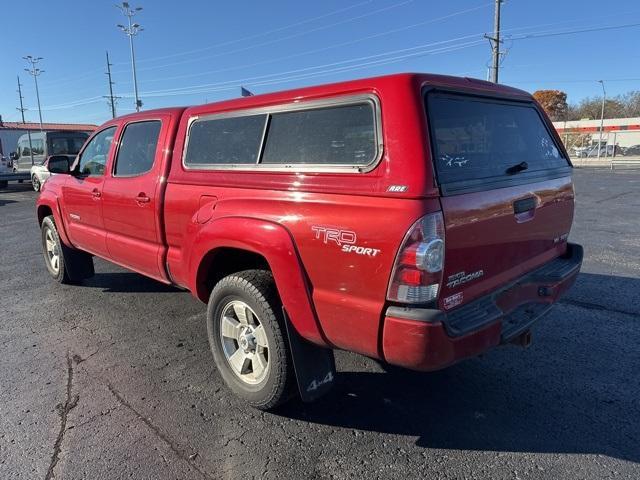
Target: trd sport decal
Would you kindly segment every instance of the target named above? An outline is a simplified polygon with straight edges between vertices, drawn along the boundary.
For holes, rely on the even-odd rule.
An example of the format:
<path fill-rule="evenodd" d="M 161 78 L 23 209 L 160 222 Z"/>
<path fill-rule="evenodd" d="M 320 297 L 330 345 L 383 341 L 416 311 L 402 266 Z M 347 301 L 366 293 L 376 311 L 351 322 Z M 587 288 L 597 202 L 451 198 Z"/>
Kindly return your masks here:
<path fill-rule="evenodd" d="M 321 226 L 312 226 L 311 228 L 315 234 L 315 240 L 322 240 L 324 244 L 335 244 L 340 247 L 343 252 L 374 257 L 380 253 L 380 249 L 359 246 L 356 244 L 357 240 L 357 236 L 355 232 L 351 231 Z"/>

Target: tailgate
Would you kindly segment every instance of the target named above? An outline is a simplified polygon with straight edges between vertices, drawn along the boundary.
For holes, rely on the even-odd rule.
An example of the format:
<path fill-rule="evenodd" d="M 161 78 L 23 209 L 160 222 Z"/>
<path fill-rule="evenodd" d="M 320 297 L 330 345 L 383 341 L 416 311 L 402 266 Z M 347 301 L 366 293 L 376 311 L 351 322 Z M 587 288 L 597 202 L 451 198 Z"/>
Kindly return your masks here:
<path fill-rule="evenodd" d="M 564 253 L 573 216 L 574 198 L 570 164 L 533 103 L 451 93 L 433 92 L 427 95 L 427 107 L 435 168 L 442 195 L 441 202 L 445 224 L 445 267 L 439 306 L 446 309 L 465 303 L 498 288 Z"/>

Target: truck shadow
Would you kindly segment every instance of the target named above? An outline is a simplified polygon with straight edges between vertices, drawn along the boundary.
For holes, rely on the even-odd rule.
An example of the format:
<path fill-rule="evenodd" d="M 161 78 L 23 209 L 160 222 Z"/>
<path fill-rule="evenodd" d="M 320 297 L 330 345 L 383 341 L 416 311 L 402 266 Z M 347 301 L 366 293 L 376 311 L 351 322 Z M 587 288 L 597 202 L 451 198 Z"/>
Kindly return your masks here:
<path fill-rule="evenodd" d="M 640 292 L 640 279 L 582 273 L 566 304 L 557 307 L 534 331 L 534 345 L 527 351 L 511 346 L 497 349 L 482 358 L 468 360 L 443 371 L 428 373 L 419 373 L 392 367 L 385 373 L 341 371 L 333 392 L 317 403 L 285 405 L 277 414 L 311 422 L 368 432 L 379 432 L 416 437 L 416 445 L 426 448 L 510 452 L 601 454 L 640 463 L 640 393 L 638 344 L 640 340 L 640 310 L 636 308 L 630 312 L 602 311 L 603 305 L 597 304 L 591 309 L 582 302 L 573 304 L 572 296 L 587 297 L 593 287 L 619 293 L 620 299 L 591 295 L 591 301 L 610 302 L 623 301 L 629 292 Z M 338 364 L 353 364 L 352 354 L 337 354 Z"/>
<path fill-rule="evenodd" d="M 4 199 L 0 198 L 0 207 L 1 207 L 8 204 L 17 203 L 15 200 Z"/>
<path fill-rule="evenodd" d="M 94 288 L 101 288 L 104 292 L 131 293 L 175 293 L 183 291 L 173 286 L 164 284 L 134 272 L 122 271 L 122 272 L 96 273 L 94 276 L 83 281 L 79 286 Z"/>

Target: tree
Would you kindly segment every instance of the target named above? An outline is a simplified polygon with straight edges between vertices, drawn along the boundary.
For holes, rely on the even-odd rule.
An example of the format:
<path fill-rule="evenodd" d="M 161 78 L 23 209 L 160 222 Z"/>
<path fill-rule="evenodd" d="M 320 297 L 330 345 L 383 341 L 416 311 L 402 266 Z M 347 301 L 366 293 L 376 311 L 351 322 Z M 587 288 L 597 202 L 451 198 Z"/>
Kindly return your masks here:
<path fill-rule="evenodd" d="M 534 97 L 540 104 L 552 121 L 566 120 L 568 110 L 567 95 L 565 92 L 558 90 L 539 90 L 533 93 Z"/>
<path fill-rule="evenodd" d="M 621 95 L 617 97 L 624 105 L 624 116 L 627 118 L 640 117 L 640 91 L 632 91 L 625 94 Z"/>
<path fill-rule="evenodd" d="M 592 97 L 583 99 L 578 105 L 572 105 L 569 111 L 569 120 L 591 119 L 594 120 L 600 119 L 602 106 L 602 96 L 598 97 Z M 628 117 L 629 105 L 625 99 L 620 96 L 612 98 L 607 98 L 605 102 L 604 118 L 623 118 Z"/>

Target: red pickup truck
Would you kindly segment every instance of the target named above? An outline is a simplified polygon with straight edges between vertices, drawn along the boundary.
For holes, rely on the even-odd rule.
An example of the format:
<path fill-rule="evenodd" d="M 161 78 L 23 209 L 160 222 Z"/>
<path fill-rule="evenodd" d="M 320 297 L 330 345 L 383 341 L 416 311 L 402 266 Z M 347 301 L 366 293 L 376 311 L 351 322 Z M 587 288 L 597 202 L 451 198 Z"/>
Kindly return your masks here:
<path fill-rule="evenodd" d="M 93 275 L 93 255 L 166 283 L 182 287 L 207 304 L 208 335 L 215 362 L 229 387 L 254 407 L 269 409 L 289 398 L 297 386 L 303 400 L 313 399 L 330 387 L 335 377 L 332 349 L 346 349 L 392 364 L 418 370 L 437 370 L 505 343 L 528 343 L 530 328 L 573 283 L 582 263 L 582 247 L 567 242 L 575 209 L 570 160 L 551 123 L 529 93 L 475 79 L 419 74 L 399 74 L 262 95 L 185 108 L 169 108 L 138 113 L 110 120 L 95 131 L 73 163 L 65 157 L 50 157 L 49 169 L 57 174 L 46 183 L 37 201 L 37 215 L 42 231 L 42 245 L 48 271 L 60 283 L 74 283 Z"/>

